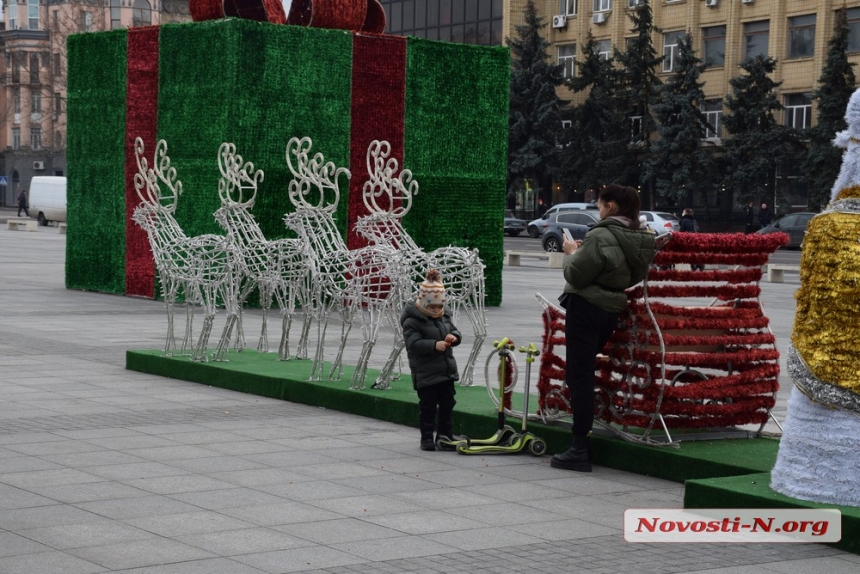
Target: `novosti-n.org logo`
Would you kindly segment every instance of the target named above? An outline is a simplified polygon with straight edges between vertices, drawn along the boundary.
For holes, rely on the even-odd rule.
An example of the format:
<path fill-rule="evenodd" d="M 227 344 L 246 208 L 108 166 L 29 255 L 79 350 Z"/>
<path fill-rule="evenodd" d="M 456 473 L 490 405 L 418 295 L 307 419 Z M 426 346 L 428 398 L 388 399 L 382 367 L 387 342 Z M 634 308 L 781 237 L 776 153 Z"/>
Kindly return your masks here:
<path fill-rule="evenodd" d="M 721 543 L 733 542 L 740 543 L 827 543 L 838 542 L 841 538 L 841 512 L 837 509 L 627 509 L 624 515 L 624 537 L 627 542 L 668 543 L 706 543 L 710 542 Z"/>

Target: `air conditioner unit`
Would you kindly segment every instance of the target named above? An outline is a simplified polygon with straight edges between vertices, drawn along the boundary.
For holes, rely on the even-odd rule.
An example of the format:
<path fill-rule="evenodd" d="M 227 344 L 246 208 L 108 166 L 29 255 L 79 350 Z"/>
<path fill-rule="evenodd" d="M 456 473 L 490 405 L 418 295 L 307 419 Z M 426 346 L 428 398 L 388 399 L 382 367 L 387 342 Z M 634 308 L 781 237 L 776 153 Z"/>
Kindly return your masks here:
<path fill-rule="evenodd" d="M 45 169 L 44 162 L 42 161 L 34 161 L 33 164 L 33 169 L 38 171 L 43 170 Z"/>
<path fill-rule="evenodd" d="M 705 0 L 705 4 L 707 7 L 714 8 L 718 6 L 719 4 L 719 0 Z"/>
<path fill-rule="evenodd" d="M 741 0 L 743 4 L 752 4 L 756 1 L 754 0 Z"/>
<path fill-rule="evenodd" d="M 600 25 L 605 23 L 607 18 L 607 14 L 604 12 L 597 12 L 599 13 L 594 13 L 592 17 L 592 21 L 595 25 L 596 24 Z"/>
<path fill-rule="evenodd" d="M 552 21 L 552 27 L 556 29 L 565 28 L 567 21 L 566 15 L 554 15 Z"/>

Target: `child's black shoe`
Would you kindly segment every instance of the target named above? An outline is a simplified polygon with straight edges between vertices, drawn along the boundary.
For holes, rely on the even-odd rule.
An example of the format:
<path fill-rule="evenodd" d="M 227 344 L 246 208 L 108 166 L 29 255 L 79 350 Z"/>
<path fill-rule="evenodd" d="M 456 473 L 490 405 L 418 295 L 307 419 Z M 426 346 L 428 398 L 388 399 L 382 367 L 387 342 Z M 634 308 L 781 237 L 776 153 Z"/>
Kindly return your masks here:
<path fill-rule="evenodd" d="M 433 440 L 432 435 L 428 437 L 422 436 L 420 443 L 421 450 L 426 451 L 436 451 L 436 445 Z"/>

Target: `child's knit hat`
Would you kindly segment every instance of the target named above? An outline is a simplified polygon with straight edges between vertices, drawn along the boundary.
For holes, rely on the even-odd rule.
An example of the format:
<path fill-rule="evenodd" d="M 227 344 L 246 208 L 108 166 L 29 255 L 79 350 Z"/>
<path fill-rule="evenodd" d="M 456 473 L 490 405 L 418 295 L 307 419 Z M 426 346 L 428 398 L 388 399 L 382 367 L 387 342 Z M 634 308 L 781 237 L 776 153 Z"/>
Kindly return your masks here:
<path fill-rule="evenodd" d="M 444 312 L 444 308 L 436 312 L 431 312 L 427 310 L 428 305 L 438 304 L 444 306 L 446 299 L 446 291 L 441 279 L 441 273 L 436 269 L 430 269 L 427 274 L 425 281 L 420 284 L 415 303 L 415 307 L 423 313 L 435 319 L 441 317 Z"/>

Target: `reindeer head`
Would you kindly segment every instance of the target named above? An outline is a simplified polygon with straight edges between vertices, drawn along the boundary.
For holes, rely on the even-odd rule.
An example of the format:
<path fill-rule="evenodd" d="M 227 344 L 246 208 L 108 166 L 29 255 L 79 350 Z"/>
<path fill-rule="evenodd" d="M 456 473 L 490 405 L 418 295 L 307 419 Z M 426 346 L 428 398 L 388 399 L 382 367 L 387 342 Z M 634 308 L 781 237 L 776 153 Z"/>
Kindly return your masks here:
<path fill-rule="evenodd" d="M 154 213 L 158 212 L 171 214 L 175 211 L 177 201 L 182 192 L 182 183 L 178 181 L 175 168 L 171 167 L 165 140 L 159 140 L 156 146 L 154 157 L 154 168 L 149 168 L 147 159 L 143 157 L 144 145 L 142 138 L 137 137 L 135 141 L 135 155 L 138 171 L 134 176 L 134 183 L 135 189 L 142 202 L 139 208 L 144 208 Z M 169 194 L 163 195 L 159 183 L 160 180 L 169 191 Z"/>
<path fill-rule="evenodd" d="M 391 147 L 389 142 L 374 140 L 370 145 L 367 152 L 367 168 L 370 179 L 363 185 L 363 202 L 371 214 L 387 214 L 394 218 L 401 218 L 410 210 L 413 197 L 418 191 L 418 183 L 412 179 L 412 172 L 406 168 L 396 175 L 398 168 L 398 162 L 396 158 L 389 158 Z M 385 201 L 379 202 L 383 196 Z"/>
<path fill-rule="evenodd" d="M 331 214 L 336 211 L 339 201 L 339 179 L 344 173 L 348 179 L 352 176 L 347 168 L 337 168 L 333 162 L 325 162 L 324 156 L 318 152 L 310 158 L 311 138 L 305 137 L 300 139 L 294 137 L 289 140 L 286 149 L 286 161 L 294 179 L 290 182 L 288 190 L 290 200 L 296 209 L 305 209 L 320 210 Z"/>
<path fill-rule="evenodd" d="M 218 185 L 219 196 L 224 207 L 237 207 L 247 209 L 253 207 L 259 184 L 264 178 L 263 170 L 255 170 L 253 162 L 244 162 L 242 156 L 236 153 L 236 147 L 233 143 L 221 143 L 218 153 L 218 163 L 221 176 Z"/>

